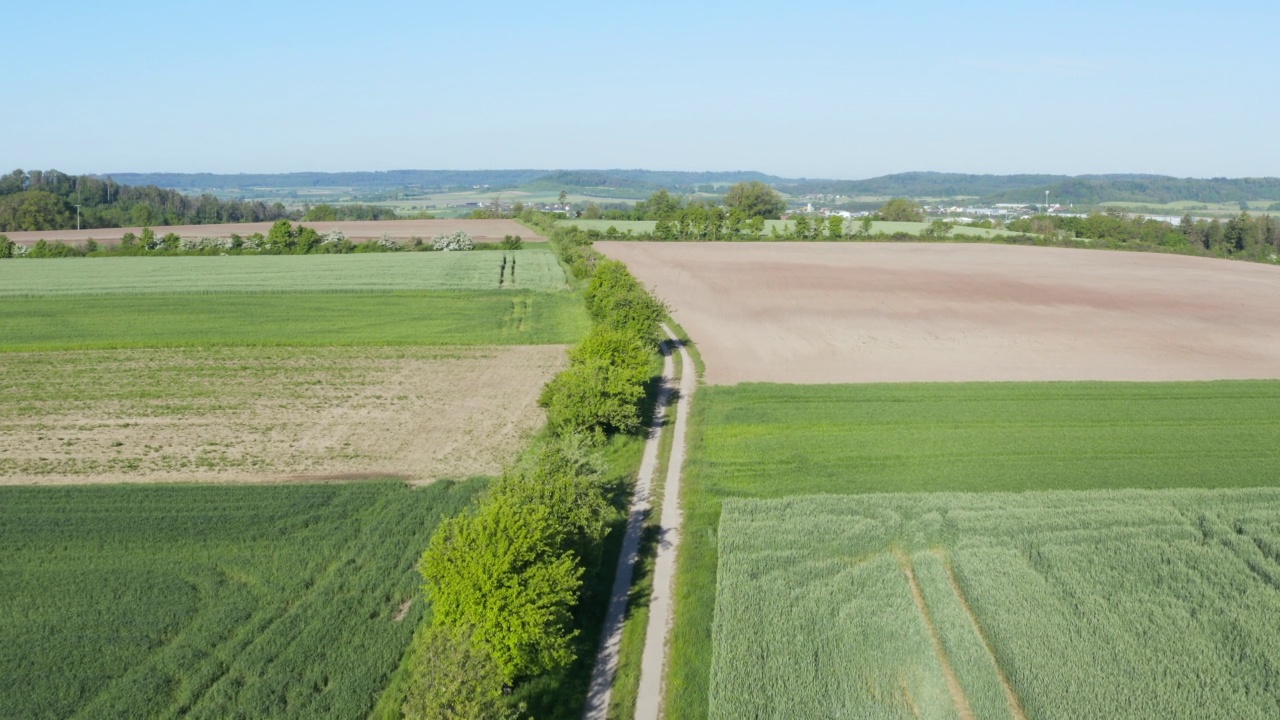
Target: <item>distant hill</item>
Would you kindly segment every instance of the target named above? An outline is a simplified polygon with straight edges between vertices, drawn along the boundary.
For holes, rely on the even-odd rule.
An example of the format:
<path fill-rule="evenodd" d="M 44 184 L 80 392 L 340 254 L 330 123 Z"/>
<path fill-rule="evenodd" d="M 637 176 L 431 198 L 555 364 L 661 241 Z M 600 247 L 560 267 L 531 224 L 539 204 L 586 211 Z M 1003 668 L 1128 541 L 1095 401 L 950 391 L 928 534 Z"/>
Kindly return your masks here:
<path fill-rule="evenodd" d="M 1001 202 L 1036 202 L 1048 190 L 1053 202 L 1068 202 L 1080 205 L 1092 205 L 1107 202 L 1134 202 L 1160 204 L 1181 201 L 1190 201 L 1208 203 L 1235 202 L 1253 200 L 1280 200 L 1280 178 L 1201 179 L 1158 176 L 1109 176 L 1095 177 L 1083 176 L 1075 178 L 1066 178 L 1043 187 L 1010 189 L 989 195 L 989 199 Z"/>
<path fill-rule="evenodd" d="M 510 169 L 506 170 L 399 170 L 376 172 L 254 174 L 114 173 L 109 176 L 116 182 L 132 185 L 150 185 L 192 193 L 231 190 L 306 188 L 348 188 L 370 191 L 416 188 L 427 190 L 482 186 L 498 189 L 515 188 L 532 191 L 565 191 L 609 197 L 639 198 L 663 188 L 676 192 L 689 192 L 708 185 L 721 186 L 744 181 L 760 181 L 792 195 L 822 194 L 852 196 L 931 198 L 975 197 L 985 202 L 1041 202 L 1047 189 L 1055 202 L 1091 205 L 1114 201 L 1160 204 L 1178 201 L 1214 203 L 1254 200 L 1280 201 L 1280 178 L 1197 179 L 1138 174 L 1121 174 L 1072 176 L 1044 174 L 992 175 L 929 172 L 908 172 L 860 180 L 835 180 L 786 178 L 753 171 L 697 172 L 630 169 L 570 170 Z"/>
<path fill-rule="evenodd" d="M 919 197 L 981 197 L 1028 188 L 1039 188 L 1070 179 L 1063 175 L 983 175 L 929 172 L 908 172 L 855 181 L 839 180 L 818 180 L 796 181 L 786 188 L 794 194 L 827 194 L 853 196 Z"/>
<path fill-rule="evenodd" d="M 548 174 L 547 170 L 405 170 L 327 173 L 323 172 L 301 172 L 274 174 L 151 173 L 112 173 L 108 176 L 119 183 L 133 185 L 150 185 L 183 191 L 306 188 L 356 188 L 373 190 L 415 187 L 436 188 L 485 185 L 494 186 L 518 186 Z"/>

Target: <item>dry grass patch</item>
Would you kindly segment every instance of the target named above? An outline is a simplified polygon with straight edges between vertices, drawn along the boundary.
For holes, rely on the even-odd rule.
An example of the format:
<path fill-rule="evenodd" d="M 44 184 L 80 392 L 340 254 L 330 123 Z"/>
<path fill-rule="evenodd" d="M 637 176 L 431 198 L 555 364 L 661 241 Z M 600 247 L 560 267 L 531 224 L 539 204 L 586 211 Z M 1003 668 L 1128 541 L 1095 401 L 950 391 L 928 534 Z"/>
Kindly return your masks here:
<path fill-rule="evenodd" d="M 471 348 L 391 347 L 353 348 L 229 348 L 91 351 L 5 354 L 0 384 L 0 484 L 32 484 L 151 481 L 272 481 L 394 475 L 417 481 L 498 473 L 545 420 L 535 401 L 543 384 L 566 363 L 563 345 Z"/>

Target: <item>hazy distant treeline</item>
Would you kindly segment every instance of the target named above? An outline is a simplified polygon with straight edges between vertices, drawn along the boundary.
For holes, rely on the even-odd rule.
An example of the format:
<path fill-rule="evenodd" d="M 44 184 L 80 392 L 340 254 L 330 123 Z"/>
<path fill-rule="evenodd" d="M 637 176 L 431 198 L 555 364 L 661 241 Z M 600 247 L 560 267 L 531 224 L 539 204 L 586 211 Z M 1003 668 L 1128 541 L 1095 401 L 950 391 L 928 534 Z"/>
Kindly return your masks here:
<path fill-rule="evenodd" d="M 192 196 L 154 186 L 133 186 L 119 183 L 112 179 L 89 176 L 74 176 L 56 171 L 16 170 L 0 178 L 0 232 L 70 229 L 77 226 L 77 205 L 79 205 L 79 225 L 83 228 L 99 228 L 272 221 L 280 219 L 297 219 L 298 213 L 291 213 L 280 203 L 269 204 L 259 201 L 225 201 L 210 195 Z"/>

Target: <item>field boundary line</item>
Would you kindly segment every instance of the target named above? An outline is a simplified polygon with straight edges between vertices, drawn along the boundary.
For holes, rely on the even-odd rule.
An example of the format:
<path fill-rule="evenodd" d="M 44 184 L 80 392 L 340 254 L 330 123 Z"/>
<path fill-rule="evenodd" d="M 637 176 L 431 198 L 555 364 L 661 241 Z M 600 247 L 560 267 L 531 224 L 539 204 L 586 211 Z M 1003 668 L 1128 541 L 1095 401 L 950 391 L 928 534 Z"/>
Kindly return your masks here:
<path fill-rule="evenodd" d="M 892 553 L 897 560 L 908 583 L 911 594 L 932 641 L 934 652 L 940 664 L 946 685 L 960 720 L 975 720 L 972 709 L 942 644 L 941 638 L 928 610 L 922 591 L 915 576 L 910 557 L 900 548 L 894 548 Z"/>
<path fill-rule="evenodd" d="M 691 400 L 697 386 L 697 376 L 692 359 L 684 345 L 667 324 L 661 325 L 671 346 L 679 350 L 682 360 L 672 441 L 665 481 L 658 543 L 653 574 L 653 586 L 641 665 L 634 720 L 658 720 L 662 714 L 667 658 L 667 644 L 673 622 L 673 597 L 676 559 L 683 517 L 680 501 L 680 484 L 687 444 L 687 429 Z"/>
<path fill-rule="evenodd" d="M 1015 720 L 1028 720 L 1028 716 L 1009 679 L 1000 663 L 992 645 L 981 626 L 954 574 L 950 559 L 943 551 L 935 551 L 942 563 L 957 599 L 968 618 L 975 632 L 990 656 L 999 682 L 1005 693 L 1009 708 Z"/>
<path fill-rule="evenodd" d="M 672 387 L 675 380 L 671 342 L 661 343 L 663 358 L 662 378 L 640 465 L 616 570 L 600 644 L 589 686 L 583 720 L 605 720 L 609 709 L 613 686 L 617 672 L 622 638 L 629 598 L 634 580 L 635 569 L 639 559 L 639 547 L 645 521 L 651 510 L 652 482 L 658 465 L 662 434 Z"/>

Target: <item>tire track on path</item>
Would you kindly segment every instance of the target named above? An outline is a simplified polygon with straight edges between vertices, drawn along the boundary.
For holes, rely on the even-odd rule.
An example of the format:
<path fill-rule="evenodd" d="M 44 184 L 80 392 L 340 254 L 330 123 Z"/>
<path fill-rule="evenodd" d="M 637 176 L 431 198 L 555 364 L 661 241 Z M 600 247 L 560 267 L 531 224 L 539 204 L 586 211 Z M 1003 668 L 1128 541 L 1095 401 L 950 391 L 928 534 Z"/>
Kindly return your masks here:
<path fill-rule="evenodd" d="M 697 375 L 691 355 L 665 322 L 662 327 L 669 339 L 669 344 L 679 349 L 682 365 L 671 449 L 663 493 L 663 503 L 647 630 L 641 665 L 635 720 L 657 720 L 661 715 L 667 655 L 667 643 L 673 618 L 673 598 L 675 566 L 683 515 L 680 505 L 681 480 L 686 448 L 686 438 L 691 399 L 697 387 Z"/>
<path fill-rule="evenodd" d="M 674 365 L 671 353 L 672 342 L 663 342 L 662 346 L 663 358 L 662 380 L 642 457 L 610 597 L 610 602 L 601 636 L 601 641 L 587 696 L 583 720 L 606 720 L 614 681 L 618 666 L 619 653 L 628 603 L 639 553 L 639 545 L 646 518 L 651 510 L 652 480 L 657 467 L 662 433 L 674 378 Z"/>

